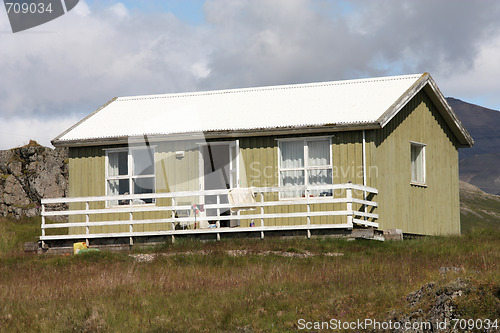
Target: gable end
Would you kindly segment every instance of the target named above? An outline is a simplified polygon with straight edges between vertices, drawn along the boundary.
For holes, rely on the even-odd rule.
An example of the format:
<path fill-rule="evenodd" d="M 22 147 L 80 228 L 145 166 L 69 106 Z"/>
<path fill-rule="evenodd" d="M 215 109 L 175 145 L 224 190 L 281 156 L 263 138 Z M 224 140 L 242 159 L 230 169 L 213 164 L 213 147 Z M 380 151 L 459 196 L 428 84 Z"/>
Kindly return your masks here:
<path fill-rule="evenodd" d="M 459 143 L 459 147 L 472 147 L 474 144 L 474 140 L 462 124 L 446 100 L 433 79 L 429 73 L 425 73 L 377 120 L 382 128 L 386 126 L 403 107 L 422 90 L 424 90 L 436 107 L 441 115 L 445 120 L 453 133 L 456 137 Z"/>

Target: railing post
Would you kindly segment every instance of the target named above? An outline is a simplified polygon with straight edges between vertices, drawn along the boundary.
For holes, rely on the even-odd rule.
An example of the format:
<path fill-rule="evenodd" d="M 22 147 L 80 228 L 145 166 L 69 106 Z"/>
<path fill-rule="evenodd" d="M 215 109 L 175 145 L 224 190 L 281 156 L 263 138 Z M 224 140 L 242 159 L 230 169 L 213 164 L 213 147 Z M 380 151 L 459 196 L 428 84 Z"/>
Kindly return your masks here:
<path fill-rule="evenodd" d="M 364 200 L 367 201 L 368 199 L 367 192 L 365 188 L 365 191 L 363 193 Z M 364 207 L 364 212 L 367 213 L 368 213 L 368 206 L 365 202 Z M 365 215 L 364 220 L 368 220 L 368 219 Z"/>
<path fill-rule="evenodd" d="M 133 231 L 133 212 L 130 212 L 129 215 L 130 224 L 129 225 L 129 231 L 132 235 Z M 133 237 L 134 236 L 130 235 L 129 242 L 130 246 L 133 246 Z"/>
<path fill-rule="evenodd" d="M 220 207 L 219 209 L 220 201 L 220 194 L 217 194 L 217 217 L 220 217 Z M 220 220 L 217 220 L 216 223 L 216 228 L 220 228 Z M 220 233 L 217 233 L 217 241 L 220 241 Z M 229 219 L 228 222 L 229 223 L 231 223 Z"/>
<path fill-rule="evenodd" d="M 261 223 L 261 227 L 264 227 L 264 205 L 263 207 L 264 200 L 264 196 L 263 192 L 260 192 L 260 209 L 261 219 L 260 217 Z M 264 231 L 261 231 L 261 239 L 264 239 Z"/>
<path fill-rule="evenodd" d="M 311 222 L 310 212 L 309 194 L 309 190 L 306 189 L 305 194 L 306 194 L 306 198 L 307 214 L 307 225 L 310 226 Z M 311 233 L 309 227 L 307 230 L 307 238 L 310 239 L 311 237 Z"/>
<path fill-rule="evenodd" d="M 353 224 L 353 203 L 352 198 L 353 200 L 352 193 L 352 189 L 353 188 L 349 187 L 346 189 L 347 209 L 347 224 L 351 226 L 352 228 Z"/>
<path fill-rule="evenodd" d="M 175 210 L 176 212 L 175 205 L 175 199 L 173 196 L 171 199 L 171 207 L 172 205 L 171 216 L 172 220 L 176 220 L 175 219 Z M 173 221 L 171 223 L 171 229 L 174 230 L 175 230 L 175 222 Z"/>
<path fill-rule="evenodd" d="M 86 231 L 86 235 L 87 235 L 86 239 L 86 243 L 87 247 L 90 245 L 88 235 L 90 234 L 90 230 L 89 226 L 90 220 L 88 210 L 89 212 L 89 201 L 86 201 L 85 204 L 86 215 L 85 216 L 85 221 L 86 227 L 85 225 Z"/>
<path fill-rule="evenodd" d="M 216 228 L 219 229 L 220 227 L 220 220 L 217 220 L 216 223 Z M 217 242 L 218 241 L 220 241 L 220 235 L 219 231 L 216 235 Z M 220 195 L 217 195 L 217 205 L 221 204 L 220 203 Z M 220 210 L 221 209 L 217 208 L 217 216 L 220 216 Z"/>
<path fill-rule="evenodd" d="M 45 234 L 45 206 L 42 202 L 41 207 L 41 230 L 42 238 L 44 238 Z M 45 246 L 45 243 L 42 239 L 41 246 L 42 244 L 42 250 Z"/>
<path fill-rule="evenodd" d="M 172 208 L 171 213 L 171 217 L 173 221 L 171 223 L 171 230 L 174 231 L 175 229 L 175 220 L 176 214 L 175 203 L 175 199 L 173 196 L 171 199 L 171 204 Z M 173 245 L 175 242 L 175 238 L 174 234 L 171 235 L 172 243 Z"/>
<path fill-rule="evenodd" d="M 220 227 L 220 222 L 218 219 L 216 222 L 216 228 L 219 229 Z M 220 233 L 217 233 L 217 241 L 220 241 Z"/>
<path fill-rule="evenodd" d="M 220 201 L 220 196 L 221 195 L 217 194 L 217 198 L 216 202 L 217 206 L 217 217 L 218 217 L 222 216 L 220 214 L 220 207 L 219 209 Z"/>

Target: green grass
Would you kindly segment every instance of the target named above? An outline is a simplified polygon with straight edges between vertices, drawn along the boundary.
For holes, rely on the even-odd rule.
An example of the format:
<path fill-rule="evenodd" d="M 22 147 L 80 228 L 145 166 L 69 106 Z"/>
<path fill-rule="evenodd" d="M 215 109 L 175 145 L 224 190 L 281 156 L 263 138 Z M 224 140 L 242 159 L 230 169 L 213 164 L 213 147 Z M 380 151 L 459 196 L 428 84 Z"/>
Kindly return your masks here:
<path fill-rule="evenodd" d="M 272 332 L 295 331 L 300 317 L 309 321 L 348 320 L 371 318 L 386 319 L 389 311 L 406 308 L 405 296 L 431 281 L 445 284 L 459 276 L 469 281 L 475 291 L 455 304 L 464 317 L 485 318 L 500 315 L 500 301 L 497 293 L 500 288 L 500 230 L 475 231 L 462 236 L 421 238 L 402 242 L 348 241 L 341 239 L 239 239 L 216 242 L 202 242 L 187 239 L 149 249 L 150 253 L 158 254 L 152 262 L 137 262 L 126 253 L 92 253 L 76 256 L 23 255 L 21 242 L 33 239 L 38 232 L 39 222 L 34 219 L 20 223 L 4 220 L 0 223 L 4 237 L 0 258 L 0 331 L 16 332 L 75 332 L 123 331 L 160 332 Z M 299 254 L 311 252 L 314 256 L 303 258 L 281 256 L 273 252 L 262 256 L 264 251 L 283 251 Z M 463 268 L 461 272 L 442 276 L 437 272 L 440 266 Z M 246 250 L 245 256 L 230 256 L 227 250 Z M 327 256 L 326 253 L 342 253 L 342 256 Z"/>
<path fill-rule="evenodd" d="M 26 218 L 18 220 L 13 220 L 4 218 L 0 218 L 0 255 L 4 255 L 13 252 L 21 251 L 25 242 L 36 242 L 41 232 L 40 225 L 41 227 L 41 221 L 40 217 L 35 217 L 33 218 Z"/>

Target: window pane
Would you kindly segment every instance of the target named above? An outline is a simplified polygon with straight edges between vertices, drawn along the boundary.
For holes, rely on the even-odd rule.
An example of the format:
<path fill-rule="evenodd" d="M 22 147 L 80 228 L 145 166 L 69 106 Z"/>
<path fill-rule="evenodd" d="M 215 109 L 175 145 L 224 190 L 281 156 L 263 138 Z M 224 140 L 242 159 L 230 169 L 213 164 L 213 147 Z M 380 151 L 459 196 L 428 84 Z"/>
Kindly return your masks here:
<path fill-rule="evenodd" d="M 154 177 L 150 177 L 152 178 L 142 178 L 134 179 L 134 194 L 154 193 L 155 185 L 155 181 Z M 153 203 L 154 199 L 149 198 L 147 199 L 134 199 L 132 203 L 134 204 L 138 204 Z"/>
<path fill-rule="evenodd" d="M 324 185 L 328 185 L 332 184 L 332 169 L 314 169 L 308 171 L 308 177 L 309 185 L 315 185 L 313 186 Z M 331 190 L 323 189 L 318 190 L 314 190 L 309 193 L 315 196 L 331 196 Z"/>
<path fill-rule="evenodd" d="M 127 175 L 128 173 L 128 152 L 124 151 L 125 152 L 112 152 L 108 154 L 108 159 L 109 163 L 108 168 L 108 175 L 111 176 Z"/>
<path fill-rule="evenodd" d="M 308 144 L 308 160 L 309 166 L 322 166 L 330 164 L 330 145 L 329 140 L 320 140 L 318 141 L 310 141 L 306 144 Z"/>
<path fill-rule="evenodd" d="M 282 142 L 280 146 L 281 152 L 281 168 L 299 168 L 304 166 L 304 150 L 303 141 L 301 140 L 299 141 L 286 141 Z"/>
<path fill-rule="evenodd" d="M 108 180 L 108 195 L 112 196 L 117 195 L 123 195 L 130 194 L 129 181 L 128 179 L 121 179 L 119 180 Z M 107 202 L 111 205 L 119 205 L 128 204 L 128 200 L 113 200 Z"/>
<path fill-rule="evenodd" d="M 133 175 L 154 175 L 154 149 L 132 149 L 133 165 Z"/>
<path fill-rule="evenodd" d="M 424 181 L 424 156 L 423 151 L 424 147 L 419 145 L 412 144 L 411 147 L 411 180 L 417 182 L 423 183 Z"/>
<path fill-rule="evenodd" d="M 417 153 L 415 145 L 411 145 L 411 180 L 414 181 L 416 180 L 416 172 L 417 174 L 416 167 L 416 162 L 418 151 Z"/>
<path fill-rule="evenodd" d="M 312 185 L 327 185 L 332 184 L 332 170 L 330 169 L 314 169 L 308 171 L 309 180 L 309 184 Z"/>
<path fill-rule="evenodd" d="M 423 182 L 423 152 L 422 154 L 423 149 L 422 147 L 418 147 L 417 150 L 418 151 L 416 161 L 416 180 L 420 182 Z"/>
<path fill-rule="evenodd" d="M 281 171 L 281 176 L 282 186 L 299 186 L 304 185 L 304 171 L 283 171 L 282 173 Z M 285 192 L 281 192 L 282 194 L 282 198 L 290 198 L 301 197 L 304 195 L 304 191 L 289 191 Z"/>

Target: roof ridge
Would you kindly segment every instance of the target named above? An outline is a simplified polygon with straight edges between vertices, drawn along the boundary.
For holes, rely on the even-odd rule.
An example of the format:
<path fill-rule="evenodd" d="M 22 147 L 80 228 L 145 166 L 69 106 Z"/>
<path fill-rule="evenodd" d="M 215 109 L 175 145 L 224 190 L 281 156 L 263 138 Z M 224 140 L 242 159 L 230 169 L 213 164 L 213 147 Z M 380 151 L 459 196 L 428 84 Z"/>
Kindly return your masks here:
<path fill-rule="evenodd" d="M 117 98 L 116 102 L 134 101 L 139 100 L 176 98 L 193 97 L 230 94 L 239 93 L 247 93 L 259 91 L 286 90 L 284 89 L 298 89 L 342 85 L 349 85 L 353 84 L 386 81 L 393 81 L 413 78 L 422 76 L 424 74 L 407 74 L 409 75 L 391 76 L 373 78 L 355 79 L 332 81 L 317 82 L 294 84 L 268 86 L 228 89 L 201 91 L 197 92 L 177 93 L 172 93 L 153 95 L 125 96 Z"/>

